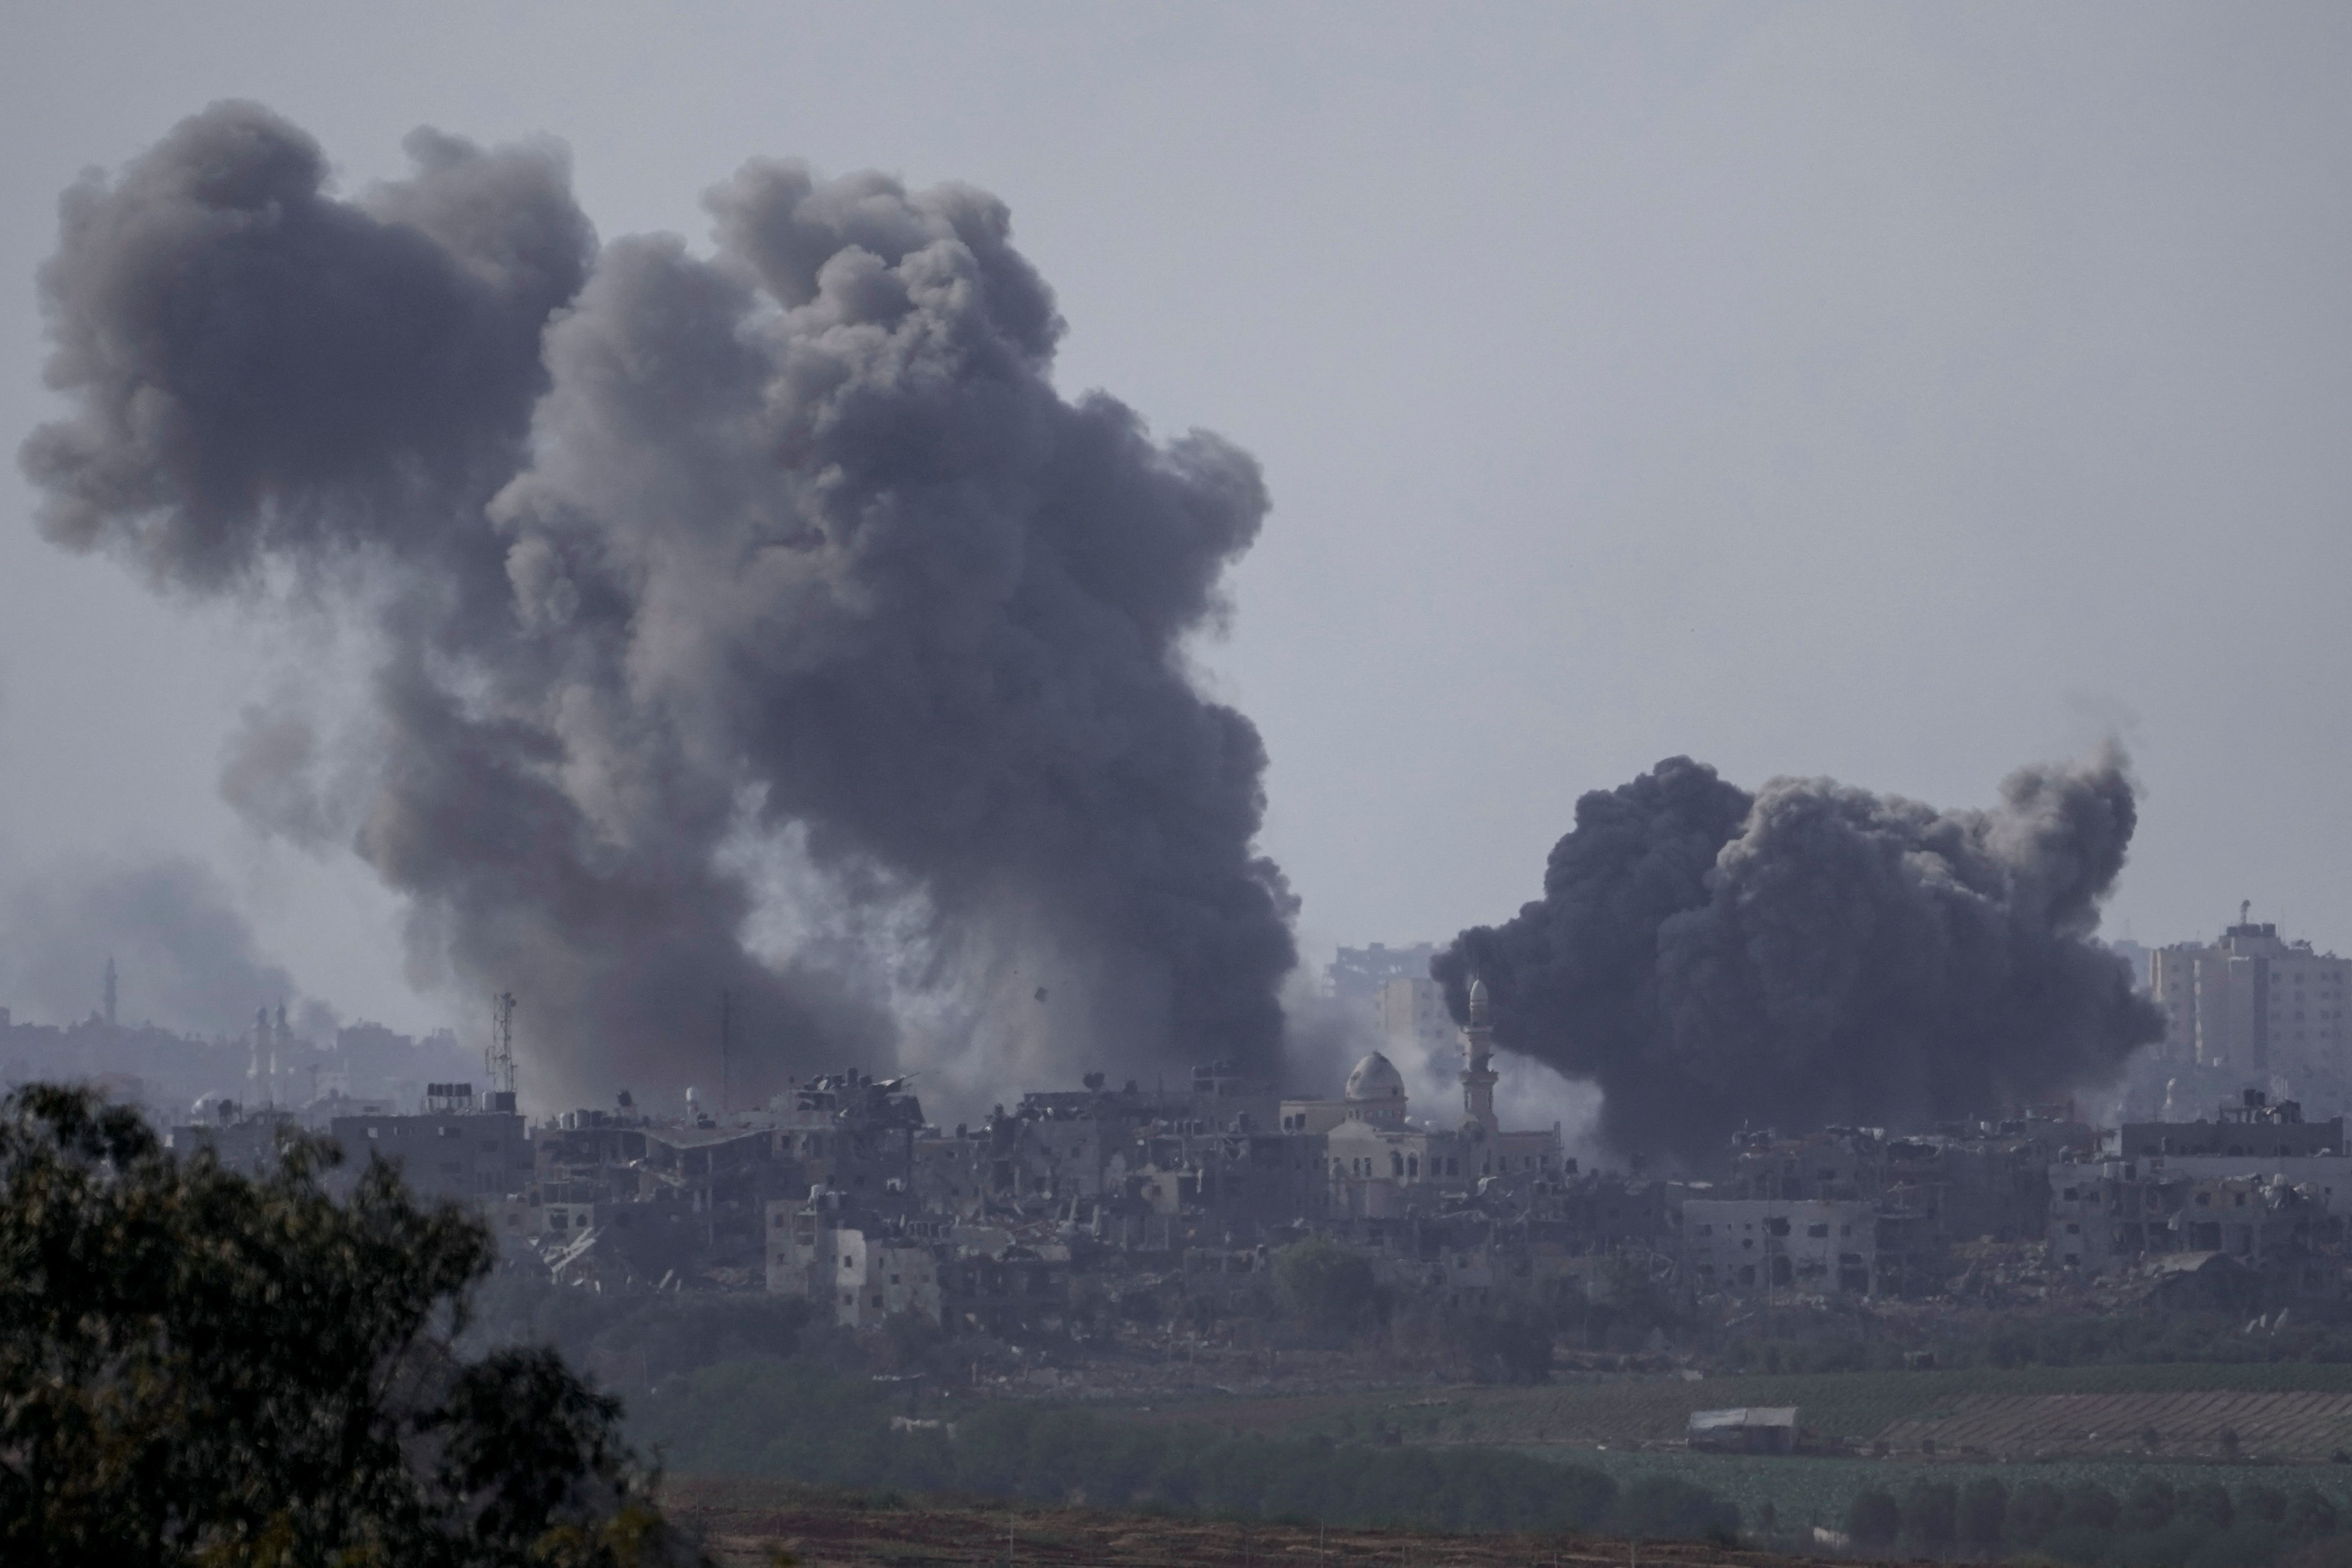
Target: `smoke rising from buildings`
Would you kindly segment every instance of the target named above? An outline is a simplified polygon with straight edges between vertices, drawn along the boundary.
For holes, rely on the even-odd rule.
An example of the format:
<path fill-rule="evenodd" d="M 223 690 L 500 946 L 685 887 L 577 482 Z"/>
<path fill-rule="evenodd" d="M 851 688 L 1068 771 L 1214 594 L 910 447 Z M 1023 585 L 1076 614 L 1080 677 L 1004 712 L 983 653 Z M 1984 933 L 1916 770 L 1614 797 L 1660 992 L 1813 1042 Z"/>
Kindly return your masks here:
<path fill-rule="evenodd" d="M 1629 784 L 1580 799 L 1573 829 L 1550 852 L 1542 897 L 1504 925 L 1466 930 L 1433 964 L 1458 1017 L 1473 973 L 1487 979 L 1498 1042 L 1601 1088 L 1601 1133 L 1614 1148 L 1706 1157 L 1740 1124 L 1793 1130 L 1837 1124 L 1913 1125 L 1985 1115 L 2113 1078 L 2134 1048 L 2163 1037 L 2162 1013 L 2133 992 L 2126 966 L 2093 940 L 2098 908 L 2123 866 L 2137 812 L 2125 758 L 2111 747 L 2077 764 L 2019 769 L 1990 811 L 1944 811 L 1819 780 L 1774 779 L 1752 795 L 1687 758 L 1671 758 Z"/>
<path fill-rule="evenodd" d="M 419 981 L 521 993 L 527 1090 L 583 1096 L 709 1080 L 721 993 L 730 998 L 739 1072 L 763 1088 L 790 1069 L 888 1056 L 895 1026 L 864 977 L 746 945 L 761 858 L 784 861 L 849 924 L 887 905 L 921 950 L 888 973 L 962 1002 L 950 1047 L 964 1075 L 1226 1058 L 1266 1065 L 1280 1040 L 1279 982 L 1294 963 L 1286 886 L 1255 849 L 1265 754 L 1252 724 L 1191 686 L 1182 639 L 1217 622 L 1222 573 L 1252 542 L 1268 504 L 1255 462 L 1212 435 L 1154 442 L 1132 411 L 1101 393 L 1065 401 L 1049 381 L 1060 319 L 994 198 L 959 185 L 916 192 L 877 174 L 824 182 L 796 163 L 753 163 L 711 193 L 713 253 L 658 236 L 598 245 L 553 145 L 483 149 L 428 130 L 411 136 L 412 177 L 341 198 L 311 139 L 258 106 L 226 102 L 191 118 L 121 173 L 70 190 L 42 289 L 56 346 L 47 376 L 74 409 L 23 448 L 51 541 L 121 558 L 166 592 L 365 616 L 373 669 L 369 699 L 257 709 L 224 776 L 230 800 L 267 829 L 321 847 L 352 846 L 410 903 L 410 961 Z"/>
<path fill-rule="evenodd" d="M 136 862 L 79 858 L 47 864 L 30 870 L 0 869 L 0 1001 L 18 1022 L 73 1023 L 101 1013 L 106 964 L 111 960 L 121 979 L 120 1016 L 123 1024 L 151 1022 L 171 1028 L 233 1036 L 251 1027 L 257 1009 L 286 1005 L 299 1011 L 299 993 L 289 973 L 265 956 L 226 888 L 210 869 L 189 858 L 165 858 Z"/>

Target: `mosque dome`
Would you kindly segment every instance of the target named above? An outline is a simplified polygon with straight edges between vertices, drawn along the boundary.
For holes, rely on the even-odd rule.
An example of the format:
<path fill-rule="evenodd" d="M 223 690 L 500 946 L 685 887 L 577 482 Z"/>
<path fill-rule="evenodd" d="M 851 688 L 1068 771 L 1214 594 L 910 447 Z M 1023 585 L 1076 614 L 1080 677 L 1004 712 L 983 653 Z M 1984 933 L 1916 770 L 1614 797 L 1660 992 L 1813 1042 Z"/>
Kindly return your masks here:
<path fill-rule="evenodd" d="M 1366 1056 L 1355 1067 L 1346 1081 L 1345 1099 L 1349 1101 L 1402 1100 L 1405 1097 L 1405 1087 L 1400 1071 L 1385 1056 L 1376 1051 Z"/>

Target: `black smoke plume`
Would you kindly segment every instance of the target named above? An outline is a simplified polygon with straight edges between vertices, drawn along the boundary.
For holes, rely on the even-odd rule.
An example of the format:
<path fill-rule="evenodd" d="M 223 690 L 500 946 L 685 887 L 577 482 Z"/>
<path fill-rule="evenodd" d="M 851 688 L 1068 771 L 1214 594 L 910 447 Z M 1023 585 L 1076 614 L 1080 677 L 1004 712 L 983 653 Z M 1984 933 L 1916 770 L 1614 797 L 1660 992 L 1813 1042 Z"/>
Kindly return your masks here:
<path fill-rule="evenodd" d="M 1601 1135 L 1612 1147 L 1706 1160 L 1742 1124 L 1792 1131 L 1843 1123 L 1910 1127 L 1984 1115 L 2114 1078 L 2134 1048 L 2163 1037 L 2162 1013 L 2133 992 L 2126 964 L 2093 941 L 2098 908 L 2123 866 L 2137 812 L 2124 759 L 2111 748 L 2080 765 L 2023 768 L 2005 780 L 1996 809 L 1947 812 L 1818 780 L 1776 779 L 1753 796 L 1687 758 L 1671 758 L 1629 784 L 1580 799 L 1575 826 L 1550 852 L 1542 897 L 1505 925 L 1467 930 L 1433 965 L 1460 1017 L 1472 973 L 1487 981 L 1497 1042 L 1601 1088 Z"/>
<path fill-rule="evenodd" d="M 1212 435 L 1155 443 L 1132 411 L 1101 393 L 1066 402 L 1049 380 L 1061 321 L 996 199 L 960 185 L 916 192 L 877 174 L 822 182 L 796 163 L 753 163 L 710 194 L 714 253 L 664 237 L 597 243 L 552 145 L 484 150 L 429 130 L 410 138 L 414 176 L 341 199 L 310 137 L 257 106 L 223 103 L 192 118 L 111 180 L 91 176 L 64 198 L 62 245 L 41 279 L 56 348 L 47 378 L 75 408 L 24 447 L 50 540 L 126 560 L 166 590 L 365 614 L 376 665 L 367 722 L 320 728 L 292 709 L 257 710 L 224 781 L 247 816 L 289 836 L 351 845 L 409 900 L 415 972 L 522 994 L 526 1067 L 543 1093 L 709 1082 L 723 992 L 742 1072 L 768 1085 L 788 1069 L 888 1053 L 891 1029 L 872 995 L 804 956 L 886 904 L 920 952 L 890 972 L 966 1000 L 956 1025 L 967 1079 L 1038 1068 L 1272 1057 L 1282 1028 L 1276 988 L 1295 960 L 1284 881 L 1255 851 L 1265 755 L 1254 727 L 1189 683 L 1182 641 L 1219 619 L 1223 571 L 1253 541 L 1268 503 L 1255 462 Z M 763 863 L 824 890 L 800 958 L 746 946 Z"/>

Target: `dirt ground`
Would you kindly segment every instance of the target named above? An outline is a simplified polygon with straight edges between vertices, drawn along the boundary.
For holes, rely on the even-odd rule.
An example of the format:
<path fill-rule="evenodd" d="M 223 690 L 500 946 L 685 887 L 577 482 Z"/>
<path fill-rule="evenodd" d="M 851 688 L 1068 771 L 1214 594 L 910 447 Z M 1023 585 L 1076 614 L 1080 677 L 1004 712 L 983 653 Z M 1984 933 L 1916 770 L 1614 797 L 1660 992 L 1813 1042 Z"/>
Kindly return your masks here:
<path fill-rule="evenodd" d="M 1727 1549 L 1698 1542 L 1631 1542 L 1595 1537 L 1455 1535 L 1423 1531 L 1335 1529 L 1181 1518 L 1073 1508 L 1042 1509 L 990 1501 L 959 1503 L 928 1500 L 920 1506 L 877 1508 L 858 1500 L 775 1481 L 672 1479 L 663 1492 L 666 1510 L 701 1535 L 705 1551 L 727 1568 L 778 1563 L 780 1552 L 807 1568 L 1013 1563 L 1095 1568 L 1251 1568 L 1280 1563 L 1300 1568 L 1392 1564 L 1399 1568 L 1821 1568 L 1813 1560 Z"/>

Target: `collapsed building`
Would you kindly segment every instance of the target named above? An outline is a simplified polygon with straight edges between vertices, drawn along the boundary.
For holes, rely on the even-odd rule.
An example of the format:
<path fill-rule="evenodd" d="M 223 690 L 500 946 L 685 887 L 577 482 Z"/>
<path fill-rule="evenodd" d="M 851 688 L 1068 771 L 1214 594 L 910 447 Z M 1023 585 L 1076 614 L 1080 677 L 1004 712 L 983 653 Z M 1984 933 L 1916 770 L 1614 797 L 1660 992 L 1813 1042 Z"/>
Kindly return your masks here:
<path fill-rule="evenodd" d="M 2352 1219 L 2352 1160 L 2344 1156 L 2342 1118 L 2308 1122 L 2296 1101 L 2271 1104 L 2263 1091 L 2249 1089 L 2207 1121 L 2125 1124 L 2111 1151 L 2052 1165 L 2050 1244 L 2053 1258 L 2066 1268 L 2095 1276 L 2163 1258 L 2176 1273 L 2219 1259 L 2265 1282 L 2274 1295 L 2336 1294 L 2341 1288 L 2347 1221 Z"/>
<path fill-rule="evenodd" d="M 1693 1185 L 1680 1213 L 1684 1285 L 1693 1295 L 1786 1290 L 1827 1297 L 1916 1294 L 1937 1288 L 1952 1245 L 1982 1237 L 2006 1242 L 2041 1237 L 2048 1222 L 2048 1166 L 2065 1152 L 2094 1148 L 2095 1134 L 2063 1105 L 2032 1108 L 2012 1120 L 1900 1136 L 1874 1128 L 1834 1127 L 1795 1138 L 1751 1131 L 1736 1135 L 1726 1177 Z"/>
<path fill-rule="evenodd" d="M 1708 1176 L 1584 1170 L 1565 1153 L 1560 1129 L 1508 1128 L 1497 1105 L 1486 988 L 1474 984 L 1461 1045 L 1459 1115 L 1418 1115 L 1400 1070 L 1378 1050 L 1359 1059 L 1336 1097 L 1287 1097 L 1229 1064 L 1205 1064 L 1174 1084 L 1087 1077 L 1078 1089 L 1032 1091 L 972 1124 L 933 1124 L 909 1082 L 847 1069 L 793 1083 L 761 1106 L 652 1115 L 628 1097 L 529 1126 L 508 1092 L 433 1082 L 412 1114 L 374 1108 L 327 1121 L 351 1180 L 370 1155 L 394 1163 L 421 1194 L 472 1203 L 486 1214 L 513 1263 L 588 1289 L 754 1289 L 807 1300 L 824 1321 L 861 1331 L 906 1316 L 951 1333 L 1056 1334 L 1104 1307 L 1139 1321 L 1267 1310 L 1280 1249 L 1312 1234 L 1355 1249 L 1387 1289 L 1461 1308 L 1589 1305 L 1644 1292 L 1737 1313 L 1748 1298 L 1828 1302 L 1939 1294 L 1950 1289 L 1955 1258 L 1982 1246 L 2039 1247 L 2061 1275 L 2211 1276 L 2304 1296 L 2336 1289 L 2352 1192 L 2340 1119 L 2315 1122 L 2254 1089 L 2197 1121 L 2130 1122 L 2103 1134 L 2066 1103 L 2023 1108 L 2013 1118 L 1912 1132 L 1841 1126 L 1796 1136 L 1742 1131 Z M 301 1118 L 274 1105 L 246 1110 L 216 1098 L 171 1141 L 257 1172 Z"/>

